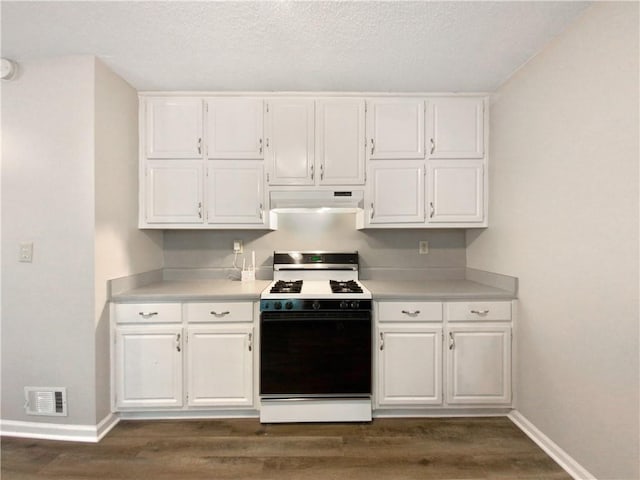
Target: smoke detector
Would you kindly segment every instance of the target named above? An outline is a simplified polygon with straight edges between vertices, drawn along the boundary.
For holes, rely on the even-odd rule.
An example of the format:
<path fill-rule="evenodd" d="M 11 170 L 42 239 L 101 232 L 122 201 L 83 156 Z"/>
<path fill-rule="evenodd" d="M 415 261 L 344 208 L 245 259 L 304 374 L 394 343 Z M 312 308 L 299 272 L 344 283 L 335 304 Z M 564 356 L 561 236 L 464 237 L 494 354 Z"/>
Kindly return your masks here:
<path fill-rule="evenodd" d="M 4 58 L 0 58 L 0 78 L 3 80 L 10 80 L 16 76 L 17 70 L 17 64 L 11 60 Z"/>

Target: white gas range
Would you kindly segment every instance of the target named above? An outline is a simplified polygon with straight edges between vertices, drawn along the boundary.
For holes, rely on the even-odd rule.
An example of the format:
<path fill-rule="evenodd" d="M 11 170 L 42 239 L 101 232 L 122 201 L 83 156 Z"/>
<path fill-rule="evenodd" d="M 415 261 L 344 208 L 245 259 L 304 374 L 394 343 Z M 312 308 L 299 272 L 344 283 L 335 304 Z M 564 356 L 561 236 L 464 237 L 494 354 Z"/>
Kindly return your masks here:
<path fill-rule="evenodd" d="M 371 421 L 371 383 L 372 351 L 371 294 L 358 280 L 358 252 L 274 252 L 274 281 L 261 294 L 260 377 L 261 422 Z"/>

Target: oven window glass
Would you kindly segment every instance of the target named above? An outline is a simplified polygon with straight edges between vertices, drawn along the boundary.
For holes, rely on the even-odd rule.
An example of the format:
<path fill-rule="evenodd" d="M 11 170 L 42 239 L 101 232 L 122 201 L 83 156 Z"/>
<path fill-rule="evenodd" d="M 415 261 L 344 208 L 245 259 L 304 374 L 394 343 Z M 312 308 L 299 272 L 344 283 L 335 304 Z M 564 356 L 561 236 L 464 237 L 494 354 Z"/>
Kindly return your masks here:
<path fill-rule="evenodd" d="M 358 312 L 301 312 L 295 313 L 263 312 L 261 316 L 260 387 L 260 395 L 280 395 L 284 397 L 371 395 L 371 313 L 367 311 Z"/>

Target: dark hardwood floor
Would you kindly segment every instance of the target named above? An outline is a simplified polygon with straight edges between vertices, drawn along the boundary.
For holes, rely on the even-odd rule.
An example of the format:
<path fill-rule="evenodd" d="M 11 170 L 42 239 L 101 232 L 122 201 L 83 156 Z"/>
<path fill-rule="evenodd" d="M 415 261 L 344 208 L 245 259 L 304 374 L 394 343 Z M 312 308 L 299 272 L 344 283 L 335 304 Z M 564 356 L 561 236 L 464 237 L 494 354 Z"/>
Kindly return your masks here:
<path fill-rule="evenodd" d="M 367 479 L 485 479 L 572 480 L 569 476 L 506 417 L 486 418 L 406 419 L 378 419 L 366 424 L 260 424 L 257 419 L 151 421 L 122 421 L 98 444 L 89 444 L 1 437 L 1 480 L 62 479 L 133 479 L 139 480 L 191 479 L 301 479 Z"/>

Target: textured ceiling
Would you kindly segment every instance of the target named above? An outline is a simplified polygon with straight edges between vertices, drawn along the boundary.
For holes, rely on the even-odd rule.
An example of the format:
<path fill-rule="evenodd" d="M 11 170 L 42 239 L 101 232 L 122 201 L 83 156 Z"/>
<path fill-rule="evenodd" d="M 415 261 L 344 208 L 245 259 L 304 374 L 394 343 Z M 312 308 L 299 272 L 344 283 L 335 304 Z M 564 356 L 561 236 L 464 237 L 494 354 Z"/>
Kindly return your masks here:
<path fill-rule="evenodd" d="M 433 2 L 429 1 L 407 2 L 294 2 L 288 1 L 202 2 L 141 2 L 127 1 L 105 2 L 7 1 L 0 2 L 2 29 L 2 56 L 19 61 L 74 54 L 95 54 L 138 90 L 303 91 L 390 91 L 395 92 L 434 91 L 493 91 L 523 64 L 537 53 L 588 6 L 589 2 Z"/>

